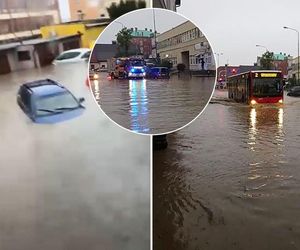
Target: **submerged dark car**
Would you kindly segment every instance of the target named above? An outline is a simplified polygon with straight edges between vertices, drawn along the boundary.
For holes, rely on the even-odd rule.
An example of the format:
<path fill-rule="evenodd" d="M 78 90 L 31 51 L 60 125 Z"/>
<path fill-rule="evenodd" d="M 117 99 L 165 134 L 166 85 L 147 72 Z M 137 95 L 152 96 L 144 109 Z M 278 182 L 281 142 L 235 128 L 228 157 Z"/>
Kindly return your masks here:
<path fill-rule="evenodd" d="M 289 96 L 296 96 L 294 97 L 299 96 L 300 96 L 300 86 L 295 86 L 294 88 L 293 86 L 287 94 Z"/>
<path fill-rule="evenodd" d="M 44 79 L 23 84 L 19 89 L 17 96 L 17 102 L 20 107 L 23 111 L 33 122 L 40 123 L 54 123 L 63 121 L 71 119 L 76 117 L 82 114 L 85 108 L 81 104 L 84 100 L 84 98 L 77 99 L 70 91 L 60 84 L 50 79 Z"/>
<path fill-rule="evenodd" d="M 170 77 L 170 73 L 168 68 L 166 67 L 152 67 L 151 69 L 150 67 L 148 74 L 148 78 L 153 79 L 169 79 Z"/>

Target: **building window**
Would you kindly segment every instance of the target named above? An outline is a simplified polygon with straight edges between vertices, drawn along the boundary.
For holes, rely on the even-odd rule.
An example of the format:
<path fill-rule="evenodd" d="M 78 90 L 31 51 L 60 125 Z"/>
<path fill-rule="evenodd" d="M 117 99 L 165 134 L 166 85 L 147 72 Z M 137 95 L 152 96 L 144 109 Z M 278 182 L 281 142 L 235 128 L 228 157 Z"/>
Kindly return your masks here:
<path fill-rule="evenodd" d="M 31 59 L 29 51 L 18 51 L 17 56 L 18 54 L 18 60 L 21 61 L 26 61 Z"/>

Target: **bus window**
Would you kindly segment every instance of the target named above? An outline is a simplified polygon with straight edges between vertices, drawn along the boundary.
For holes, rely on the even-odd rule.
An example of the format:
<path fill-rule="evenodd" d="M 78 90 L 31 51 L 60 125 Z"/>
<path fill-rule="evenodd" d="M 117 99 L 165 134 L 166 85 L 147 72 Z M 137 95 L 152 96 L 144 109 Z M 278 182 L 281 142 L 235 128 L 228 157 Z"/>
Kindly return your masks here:
<path fill-rule="evenodd" d="M 253 90 L 253 96 L 256 97 L 265 97 L 278 96 L 282 91 L 282 86 L 281 88 L 282 82 L 277 78 L 256 78 L 254 79 Z"/>

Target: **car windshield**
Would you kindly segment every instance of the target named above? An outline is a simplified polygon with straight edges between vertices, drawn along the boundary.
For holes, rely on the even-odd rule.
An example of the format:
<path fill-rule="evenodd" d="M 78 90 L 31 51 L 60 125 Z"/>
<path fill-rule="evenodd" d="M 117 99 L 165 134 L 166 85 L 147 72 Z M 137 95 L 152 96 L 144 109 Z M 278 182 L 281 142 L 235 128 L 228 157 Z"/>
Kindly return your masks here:
<path fill-rule="evenodd" d="M 157 73 L 155 72 L 159 72 L 159 68 L 152 68 L 151 71 Z"/>
<path fill-rule="evenodd" d="M 278 78 L 255 78 L 254 81 L 253 92 L 253 96 L 258 97 L 265 97 L 280 96 L 282 93 L 282 81 Z"/>
<path fill-rule="evenodd" d="M 60 55 L 55 59 L 57 60 L 62 60 L 71 59 L 76 57 L 80 55 L 80 52 L 66 52 L 68 53 L 64 53 Z"/>
<path fill-rule="evenodd" d="M 162 68 L 161 71 L 161 73 L 165 74 L 168 73 L 168 69 L 166 68 Z"/>
<path fill-rule="evenodd" d="M 51 113 L 58 113 L 69 110 L 75 109 L 79 107 L 79 105 L 77 101 L 71 94 L 67 92 L 65 92 L 55 95 L 39 97 L 36 101 L 36 109 L 37 115 L 45 115 Z"/>

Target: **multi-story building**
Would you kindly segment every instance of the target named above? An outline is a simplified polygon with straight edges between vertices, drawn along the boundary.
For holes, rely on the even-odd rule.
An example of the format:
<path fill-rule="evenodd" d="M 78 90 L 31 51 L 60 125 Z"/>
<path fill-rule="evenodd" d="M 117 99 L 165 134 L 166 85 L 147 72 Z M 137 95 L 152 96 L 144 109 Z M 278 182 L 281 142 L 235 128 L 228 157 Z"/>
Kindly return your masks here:
<path fill-rule="evenodd" d="M 148 29 L 146 28 L 143 30 L 139 30 L 136 28 L 132 28 L 132 32 L 131 34 L 132 38 L 131 43 L 131 50 L 135 50 L 137 54 L 140 54 L 147 58 L 152 54 L 152 41 L 153 33 L 152 29 Z"/>
<path fill-rule="evenodd" d="M 210 45 L 206 38 L 200 30 L 190 21 L 187 21 L 167 31 L 157 35 L 157 52 L 161 60 L 166 59 L 172 62 L 173 66 L 175 66 L 180 63 L 185 64 L 186 68 L 192 71 L 209 71 L 214 74 L 215 70 L 215 62 L 212 50 Z"/>
<path fill-rule="evenodd" d="M 291 56 L 281 52 L 277 54 L 273 54 L 272 62 L 273 66 L 273 69 L 281 71 L 284 77 L 284 78 L 288 78 L 288 63 L 290 58 L 291 60 Z M 261 61 L 260 63 L 261 57 L 257 57 L 257 65 L 260 66 L 261 66 Z"/>
<path fill-rule="evenodd" d="M 298 68 L 298 63 L 300 60 L 300 56 L 298 60 L 298 57 L 293 58 L 291 56 L 288 61 L 288 77 L 286 78 L 291 79 L 300 79 L 300 72 L 298 71 L 300 66 L 300 64 Z"/>
<path fill-rule="evenodd" d="M 107 7 L 114 3 L 117 4 L 121 1 L 119 0 L 68 0 L 69 4 L 69 8 L 71 21 L 77 20 L 90 19 L 94 19 L 102 17 L 108 17 Z M 148 7 L 150 7 L 150 0 L 145 0 L 147 8 Z"/>
<path fill-rule="evenodd" d="M 171 10 L 176 11 L 176 8 L 180 6 L 181 2 L 180 0 L 153 0 L 153 7 L 156 8 L 162 8 Z"/>
<path fill-rule="evenodd" d="M 4 44 L 5 43 L 14 42 L 34 38 L 40 36 L 40 26 L 55 24 L 60 22 L 59 9 L 57 0 L 44 0 L 46 1 L 34 0 L 29 1 L 25 0 L 0 0 L 0 43 Z"/>

